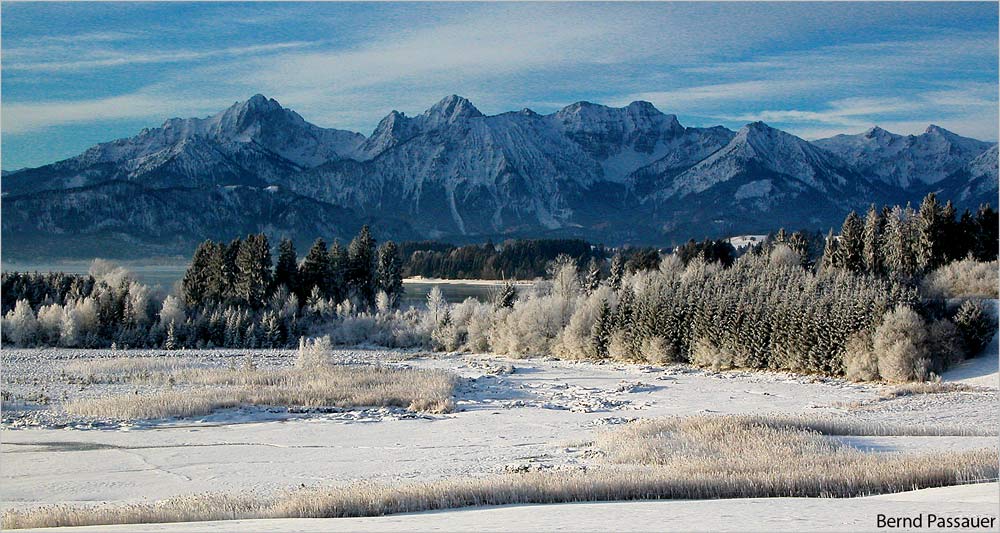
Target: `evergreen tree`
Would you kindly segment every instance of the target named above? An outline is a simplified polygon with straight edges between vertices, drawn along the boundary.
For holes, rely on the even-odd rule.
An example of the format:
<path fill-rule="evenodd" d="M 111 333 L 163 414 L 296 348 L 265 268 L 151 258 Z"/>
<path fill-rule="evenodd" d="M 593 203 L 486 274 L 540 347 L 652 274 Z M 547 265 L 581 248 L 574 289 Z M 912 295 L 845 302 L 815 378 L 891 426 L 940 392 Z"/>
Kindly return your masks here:
<path fill-rule="evenodd" d="M 586 294 L 590 294 L 599 287 L 601 280 L 601 268 L 596 258 L 591 257 L 588 263 L 585 276 L 583 282 L 583 287 Z"/>
<path fill-rule="evenodd" d="M 178 348 L 177 340 L 176 335 L 176 328 L 175 323 L 176 322 L 172 321 L 168 324 L 165 338 L 163 347 L 167 350 L 174 350 Z"/>
<path fill-rule="evenodd" d="M 976 240 L 974 252 L 975 257 L 980 261 L 992 261 L 997 259 L 998 255 L 998 215 L 989 204 L 984 204 L 979 207 L 976 216 Z"/>
<path fill-rule="evenodd" d="M 599 358 L 606 358 L 608 355 L 608 346 L 613 328 L 613 317 L 607 299 L 602 299 L 596 319 L 591 330 L 591 342 L 595 355 Z"/>
<path fill-rule="evenodd" d="M 941 247 L 944 258 L 942 262 L 946 263 L 963 258 L 959 251 L 960 243 L 960 239 L 957 234 L 958 228 L 958 223 L 956 219 L 956 209 L 951 200 L 948 200 L 941 211 L 942 221 Z"/>
<path fill-rule="evenodd" d="M 787 244 L 800 258 L 800 265 L 804 268 L 809 268 L 811 265 L 809 242 L 803 233 L 794 231 L 788 239 Z"/>
<path fill-rule="evenodd" d="M 388 241 L 378 248 L 375 274 L 377 283 L 377 290 L 386 294 L 392 307 L 396 306 L 403 292 L 402 261 L 399 255 L 398 248 L 394 242 Z"/>
<path fill-rule="evenodd" d="M 612 259 L 610 266 L 610 271 L 608 279 L 609 285 L 612 290 L 616 291 L 620 289 L 625 273 L 625 261 L 620 253 L 616 253 Z"/>
<path fill-rule="evenodd" d="M 264 306 L 273 280 L 271 253 L 267 237 L 263 234 L 249 235 L 240 246 L 236 259 L 235 297 L 241 304 L 246 305 L 254 309 L 258 309 Z"/>
<path fill-rule="evenodd" d="M 886 218 L 882 248 L 885 268 L 888 274 L 898 281 L 909 282 L 915 273 L 915 259 L 911 242 L 910 225 L 902 210 L 896 205 Z"/>
<path fill-rule="evenodd" d="M 220 254 L 214 259 L 212 268 L 213 276 L 210 293 L 218 295 L 217 302 L 238 302 L 235 291 L 235 287 L 237 275 L 237 259 L 242 242 L 240 239 L 235 239 L 227 245 L 219 245 Z"/>
<path fill-rule="evenodd" d="M 371 234 L 368 225 L 364 225 L 357 236 L 352 240 L 348 247 L 348 266 L 346 274 L 346 280 L 349 289 L 363 307 L 370 307 L 374 304 L 375 290 L 374 262 L 375 258 L 376 243 Z"/>
<path fill-rule="evenodd" d="M 494 309 L 509 308 L 513 307 L 517 299 L 517 294 L 515 284 L 510 280 L 506 280 L 497 288 L 494 291 L 491 298 Z"/>
<path fill-rule="evenodd" d="M 837 247 L 837 253 L 835 257 L 835 265 L 852 272 L 861 272 L 864 266 L 863 255 L 863 226 L 861 220 L 855 211 L 851 211 L 847 216 L 842 226 Z"/>
<path fill-rule="evenodd" d="M 915 235 L 914 248 L 918 270 L 926 272 L 934 269 L 944 263 L 943 240 L 944 235 L 943 212 L 942 207 L 938 202 L 934 193 L 929 193 L 922 201 L 915 223 Z"/>
<path fill-rule="evenodd" d="M 274 283 L 276 287 L 283 286 L 291 292 L 297 292 L 297 277 L 298 263 L 294 243 L 289 239 L 286 238 L 281 240 L 279 245 L 278 256 L 275 268 Z"/>
<path fill-rule="evenodd" d="M 298 270 L 299 286 L 301 292 L 300 296 L 306 297 L 311 294 L 314 288 L 318 289 L 321 296 L 327 298 L 332 296 L 330 282 L 332 278 L 330 261 L 326 244 L 322 238 L 317 238 L 308 252 Z"/>
<path fill-rule="evenodd" d="M 198 246 L 182 281 L 184 300 L 189 307 L 196 307 L 213 300 L 211 282 L 214 275 L 212 271 L 214 259 L 218 258 L 219 252 L 218 246 L 210 240 L 206 240 Z"/>
<path fill-rule="evenodd" d="M 347 267 L 347 252 L 336 239 L 331 246 L 328 254 L 329 268 L 329 287 L 330 293 L 329 297 L 335 302 L 341 302 L 347 295 L 346 284 L 345 280 Z"/>
<path fill-rule="evenodd" d="M 821 272 L 827 272 L 837 267 L 839 261 L 838 242 L 835 238 L 831 228 L 825 238 L 825 245 L 818 271 Z"/>
<path fill-rule="evenodd" d="M 862 255 L 865 272 L 878 276 L 883 274 L 882 246 L 881 241 L 884 221 L 873 203 L 866 214 L 862 238 L 863 242 L 862 249 Z"/>

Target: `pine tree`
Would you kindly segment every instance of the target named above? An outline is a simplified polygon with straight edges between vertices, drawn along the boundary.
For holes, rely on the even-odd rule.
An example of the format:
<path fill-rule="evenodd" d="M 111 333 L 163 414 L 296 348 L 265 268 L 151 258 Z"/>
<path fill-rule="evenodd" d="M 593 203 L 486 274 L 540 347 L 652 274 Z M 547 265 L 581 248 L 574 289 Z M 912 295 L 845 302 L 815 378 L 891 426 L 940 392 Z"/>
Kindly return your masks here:
<path fill-rule="evenodd" d="M 997 259 L 998 255 L 998 215 L 989 204 L 984 204 L 979 207 L 976 216 L 976 237 L 974 253 L 975 257 L 980 261 L 992 261 Z"/>
<path fill-rule="evenodd" d="M 275 268 L 274 283 L 276 288 L 283 286 L 291 292 L 297 292 L 298 262 L 294 243 L 289 239 L 286 238 L 281 240 L 279 247 L 278 256 Z"/>
<path fill-rule="evenodd" d="M 197 307 L 209 302 L 213 299 L 211 283 L 213 276 L 212 268 L 214 260 L 219 256 L 218 246 L 210 240 L 206 240 L 198 246 L 182 281 L 184 300 L 189 307 Z"/>
<path fill-rule="evenodd" d="M 861 220 L 855 211 L 851 211 L 847 216 L 842 226 L 837 247 L 837 253 L 835 257 L 835 265 L 852 272 L 861 272 L 864 266 L 863 255 L 863 226 Z"/>
<path fill-rule="evenodd" d="M 878 276 L 883 274 L 882 242 L 881 241 L 884 221 L 873 203 L 869 208 L 866 215 L 862 238 L 863 242 L 862 249 L 862 255 L 865 272 Z"/>
<path fill-rule="evenodd" d="M 948 200 L 941 210 L 941 223 L 940 246 L 941 252 L 943 255 L 942 263 L 947 263 L 957 259 L 962 259 L 957 254 L 957 245 L 958 245 L 956 232 L 958 228 L 956 218 L 957 212 L 955 207 L 951 200 Z"/>
<path fill-rule="evenodd" d="M 787 244 L 791 250 L 798 254 L 802 268 L 809 268 L 811 264 L 808 239 L 800 232 L 794 232 L 788 239 Z"/>
<path fill-rule="evenodd" d="M 620 253 L 616 253 L 613 257 L 610 266 L 610 271 L 608 279 L 609 285 L 613 291 L 618 291 L 621 287 L 625 272 L 625 261 Z"/>
<path fill-rule="evenodd" d="M 509 308 L 513 307 L 517 299 L 516 285 L 510 280 L 505 280 L 492 294 L 491 300 L 492 300 L 494 309 Z"/>
<path fill-rule="evenodd" d="M 839 262 L 838 242 L 834 237 L 832 229 L 830 229 L 825 239 L 825 246 L 818 270 L 820 272 L 827 272 L 837 267 Z"/>
<path fill-rule="evenodd" d="M 371 235 L 369 227 L 364 225 L 357 236 L 352 240 L 348 247 L 348 266 L 346 274 L 346 280 L 349 289 L 358 300 L 361 305 L 369 308 L 374 304 L 375 288 L 374 265 L 376 245 L 375 241 Z"/>
<path fill-rule="evenodd" d="M 176 336 L 176 328 L 175 323 L 172 319 L 167 328 L 166 335 L 163 347 L 167 350 L 174 350 L 178 348 Z"/>
<path fill-rule="evenodd" d="M 388 241 L 378 248 L 375 273 L 377 284 L 377 290 L 385 293 L 389 299 L 390 306 L 395 308 L 403 292 L 402 263 L 397 246 L 394 242 Z"/>
<path fill-rule="evenodd" d="M 607 299 L 602 299 L 596 319 L 591 330 L 591 342 L 593 351 L 598 358 L 606 358 L 608 355 L 608 346 L 613 328 L 613 317 Z"/>
<path fill-rule="evenodd" d="M 306 297 L 311 294 L 314 288 L 318 288 L 320 294 L 324 297 L 333 297 L 330 284 L 331 276 L 331 269 L 326 242 L 321 238 L 317 238 L 308 252 L 298 270 L 299 286 L 301 292 L 300 296 Z"/>
<path fill-rule="evenodd" d="M 596 290 L 599 286 L 601 281 L 601 268 L 596 258 L 591 257 L 588 263 L 583 282 L 583 288 L 586 294 L 589 294 Z"/>
<path fill-rule="evenodd" d="M 239 302 L 254 309 L 258 309 L 264 306 L 273 277 L 271 253 L 267 238 L 264 234 L 248 235 L 240 246 L 236 261 L 235 296 Z"/>
<path fill-rule="evenodd" d="M 280 347 L 282 338 L 281 321 L 275 311 L 266 311 L 262 317 L 261 321 L 263 336 L 263 346 L 270 348 Z"/>
<path fill-rule="evenodd" d="M 328 255 L 329 269 L 329 279 L 328 284 L 330 292 L 330 298 L 335 302 L 341 301 L 347 297 L 346 280 L 345 282 L 348 261 L 347 252 L 336 239 L 330 247 Z"/>
<path fill-rule="evenodd" d="M 917 268 L 922 271 L 930 271 L 941 265 L 944 260 L 943 244 L 944 228 L 942 207 L 938 202 L 934 193 L 929 193 L 922 201 L 915 223 L 915 239 L 914 244 Z"/>

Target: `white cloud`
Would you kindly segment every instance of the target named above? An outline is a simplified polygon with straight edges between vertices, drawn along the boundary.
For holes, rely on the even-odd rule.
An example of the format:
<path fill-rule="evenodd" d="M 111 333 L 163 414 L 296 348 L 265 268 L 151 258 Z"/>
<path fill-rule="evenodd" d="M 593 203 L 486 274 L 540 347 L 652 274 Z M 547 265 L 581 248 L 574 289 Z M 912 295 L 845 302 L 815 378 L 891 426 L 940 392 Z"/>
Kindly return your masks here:
<path fill-rule="evenodd" d="M 15 134 L 35 131 L 58 125 L 141 118 L 161 118 L 175 115 L 186 110 L 191 113 L 211 108 L 219 102 L 187 98 L 166 98 L 161 95 L 142 93 L 135 93 L 126 95 L 97 99 L 65 101 L 49 101 L 26 103 L 3 103 L 2 128 L 5 134 Z"/>

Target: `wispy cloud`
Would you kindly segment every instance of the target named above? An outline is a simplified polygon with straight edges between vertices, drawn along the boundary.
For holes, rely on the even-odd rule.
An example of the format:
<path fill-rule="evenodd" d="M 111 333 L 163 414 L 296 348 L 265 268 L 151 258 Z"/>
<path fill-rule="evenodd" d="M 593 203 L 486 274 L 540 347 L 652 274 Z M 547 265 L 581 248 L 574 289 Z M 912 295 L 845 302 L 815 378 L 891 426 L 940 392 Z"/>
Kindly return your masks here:
<path fill-rule="evenodd" d="M 40 130 L 58 125 L 97 121 L 174 116 L 179 112 L 203 112 L 209 109 L 214 110 L 219 102 L 203 99 L 192 99 L 186 96 L 177 98 L 166 97 L 162 94 L 135 93 L 126 95 L 86 100 L 58 101 L 47 101 L 27 103 L 3 103 L 2 128 L 5 134 L 18 134 Z"/>
<path fill-rule="evenodd" d="M 236 47 L 229 47 L 205 50 L 173 50 L 158 52 L 135 52 L 105 49 L 99 50 L 91 50 L 74 58 L 57 61 L 52 60 L 34 61 L 29 57 L 37 54 L 34 50 L 17 48 L 4 52 L 12 60 L 5 63 L 3 69 L 9 71 L 31 71 L 50 72 L 83 71 L 109 67 L 122 67 L 140 64 L 165 63 L 181 63 L 216 58 L 224 58 L 277 52 L 314 46 L 319 43 L 294 41 L 288 42 Z"/>

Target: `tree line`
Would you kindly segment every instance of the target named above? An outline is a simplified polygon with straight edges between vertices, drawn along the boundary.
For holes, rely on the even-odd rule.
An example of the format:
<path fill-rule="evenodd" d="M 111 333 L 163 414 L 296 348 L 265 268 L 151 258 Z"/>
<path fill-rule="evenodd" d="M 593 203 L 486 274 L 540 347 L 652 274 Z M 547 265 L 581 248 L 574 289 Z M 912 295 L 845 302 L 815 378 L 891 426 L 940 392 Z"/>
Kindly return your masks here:
<path fill-rule="evenodd" d="M 604 248 L 580 239 L 533 239 L 529 240 L 509 240 L 497 245 L 491 243 L 457 246 L 434 241 L 404 242 L 400 247 L 404 261 L 404 275 L 453 279 L 534 279 L 545 275 L 548 264 L 561 254 L 571 257 L 582 267 L 592 259 L 603 261 L 606 256 Z"/>

